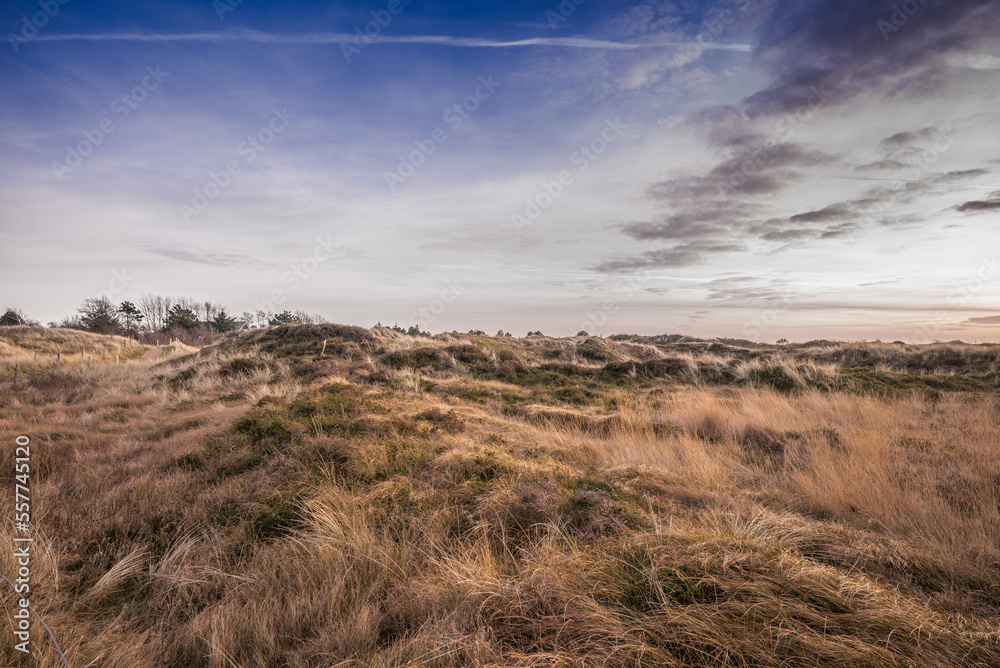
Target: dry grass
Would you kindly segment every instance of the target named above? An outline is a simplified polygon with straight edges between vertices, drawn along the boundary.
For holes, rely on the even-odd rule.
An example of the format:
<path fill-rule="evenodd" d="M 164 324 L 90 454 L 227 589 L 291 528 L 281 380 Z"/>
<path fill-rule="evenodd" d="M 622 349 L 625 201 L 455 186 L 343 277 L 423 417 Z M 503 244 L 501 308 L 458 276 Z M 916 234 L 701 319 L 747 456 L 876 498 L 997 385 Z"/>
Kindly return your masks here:
<path fill-rule="evenodd" d="M 58 353 L 60 370 L 83 366 L 114 363 L 117 357 L 122 362 L 139 358 L 148 348 L 130 339 L 118 336 L 100 335 L 69 329 L 53 329 L 35 326 L 0 327 L 0 382 L 13 380 L 15 364 L 20 367 L 19 377 L 24 378 L 52 373 L 56 370 Z"/>
<path fill-rule="evenodd" d="M 750 357 L 691 341 L 503 340 L 457 334 L 424 339 L 326 325 L 255 332 L 156 365 L 113 365 L 0 389 L 0 439 L 31 435 L 37 556 L 32 563 L 32 599 L 76 666 L 262 667 L 269 666 L 1000 666 L 1000 426 L 1000 403 L 987 368 L 942 379 L 928 369 L 899 374 L 912 364 L 901 359 L 861 372 L 830 359 L 771 350 Z M 35 629 L 33 666 L 60 665 Z M 20 665 L 10 643 L 0 644 L 0 664 Z M 958 351 L 952 361 L 980 365 L 981 352 Z M 0 573 L 13 572 L 10 551 L 0 551 Z M 4 448 L 0 470 L 13 471 L 12 448 Z M 948 360 L 917 349 L 919 359 Z"/>

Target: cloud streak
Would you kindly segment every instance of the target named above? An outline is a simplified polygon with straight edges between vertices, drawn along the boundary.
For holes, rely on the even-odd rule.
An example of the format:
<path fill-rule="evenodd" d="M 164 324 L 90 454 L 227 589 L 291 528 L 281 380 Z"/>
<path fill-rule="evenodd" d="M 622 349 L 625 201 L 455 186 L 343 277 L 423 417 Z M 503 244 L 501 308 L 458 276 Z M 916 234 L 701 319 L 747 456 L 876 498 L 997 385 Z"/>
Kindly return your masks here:
<path fill-rule="evenodd" d="M 274 34 L 253 30 L 162 34 L 158 33 L 84 33 L 39 35 L 31 40 L 40 42 L 75 41 L 95 41 L 100 42 L 123 41 L 146 42 L 239 42 L 281 44 L 355 44 L 359 38 L 375 43 L 434 45 L 458 48 L 494 48 L 557 47 L 587 49 L 632 51 L 636 50 L 680 48 L 687 47 L 688 42 L 670 41 L 615 41 L 581 37 L 549 37 L 512 40 L 500 40 L 442 35 L 381 35 L 371 38 L 365 36 L 361 38 L 356 34 L 329 32 Z M 734 43 L 711 43 L 702 47 L 707 49 L 743 52 L 750 52 L 752 48 L 750 44 Z"/>
<path fill-rule="evenodd" d="M 163 246 L 152 244 L 136 244 L 134 248 L 156 255 L 175 260 L 228 268 L 261 269 L 272 269 L 280 266 L 275 263 L 265 261 L 238 253 L 223 253 L 211 251 L 206 252 L 188 249 L 177 246 Z"/>

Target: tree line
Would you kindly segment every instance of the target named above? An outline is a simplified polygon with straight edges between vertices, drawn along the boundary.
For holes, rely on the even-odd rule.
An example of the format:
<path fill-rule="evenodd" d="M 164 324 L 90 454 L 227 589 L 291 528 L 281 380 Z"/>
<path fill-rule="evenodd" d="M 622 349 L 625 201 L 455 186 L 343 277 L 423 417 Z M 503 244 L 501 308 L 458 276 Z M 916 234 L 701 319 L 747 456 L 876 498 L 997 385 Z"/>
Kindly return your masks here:
<path fill-rule="evenodd" d="M 208 301 L 201 302 L 190 298 L 175 298 L 147 293 L 141 296 L 137 305 L 128 300 L 117 304 L 106 297 L 85 299 L 75 315 L 49 323 L 48 327 L 77 329 L 102 334 L 114 334 L 126 336 L 145 342 L 153 341 L 160 335 L 167 335 L 187 343 L 209 342 L 217 336 L 231 331 L 287 324 L 322 324 L 328 321 L 321 316 L 301 311 L 274 313 L 261 310 L 254 312 L 244 311 L 237 316 L 231 315 L 225 306 Z M 0 317 L 0 326 L 35 325 L 41 324 L 25 316 L 20 308 L 8 308 Z M 422 331 L 419 326 L 401 327 L 397 324 L 390 326 L 379 323 L 375 325 L 413 336 L 431 336 L 430 332 Z M 511 333 L 499 330 L 495 337 L 513 337 Z M 474 328 L 469 334 L 486 336 L 486 332 Z M 528 331 L 527 336 L 543 336 L 542 331 Z M 576 337 L 587 337 L 589 332 L 579 331 Z"/>
<path fill-rule="evenodd" d="M 137 304 L 130 301 L 114 302 L 106 296 L 85 299 L 75 314 L 49 323 L 49 327 L 76 329 L 101 334 L 114 334 L 142 340 L 152 340 L 163 334 L 185 342 L 210 341 L 220 334 L 241 329 L 287 324 L 317 324 L 327 322 L 320 316 L 300 311 L 285 311 L 278 313 L 263 311 L 244 311 L 237 315 L 230 312 L 224 305 L 185 297 L 177 298 L 147 293 L 140 296 Z M 40 323 L 29 318 L 18 308 L 8 308 L 0 318 L 0 326 L 35 325 Z"/>

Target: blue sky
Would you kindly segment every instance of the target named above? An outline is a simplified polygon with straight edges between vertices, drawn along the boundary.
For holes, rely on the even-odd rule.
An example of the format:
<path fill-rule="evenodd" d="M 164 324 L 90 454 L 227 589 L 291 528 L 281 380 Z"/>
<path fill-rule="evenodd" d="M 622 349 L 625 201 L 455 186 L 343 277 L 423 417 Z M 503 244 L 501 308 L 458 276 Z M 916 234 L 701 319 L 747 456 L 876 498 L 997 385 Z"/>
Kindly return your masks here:
<path fill-rule="evenodd" d="M 321 3 L 209 2 L 17 2 L 0 7 L 0 12 L 0 213 L 1 301 L 45 322 L 71 313 L 83 299 L 104 292 L 119 301 L 152 292 L 220 301 L 237 311 L 266 307 L 313 310 L 337 322 L 418 324 L 433 331 L 478 329 L 497 331 L 684 333 L 761 339 L 854 338 L 995 340 L 1000 333 L 999 179 L 1000 7 L 984 0 L 757 2 L 405 2 Z"/>

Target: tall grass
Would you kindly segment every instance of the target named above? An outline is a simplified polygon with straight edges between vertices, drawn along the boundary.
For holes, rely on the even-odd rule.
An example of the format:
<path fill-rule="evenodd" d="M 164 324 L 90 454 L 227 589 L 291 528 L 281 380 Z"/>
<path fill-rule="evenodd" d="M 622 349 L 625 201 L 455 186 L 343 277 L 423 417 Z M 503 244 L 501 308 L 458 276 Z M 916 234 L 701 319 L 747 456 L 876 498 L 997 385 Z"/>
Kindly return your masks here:
<path fill-rule="evenodd" d="M 116 360 L 125 361 L 139 358 L 148 348 L 124 337 L 99 335 L 73 330 L 56 330 L 33 326 L 0 327 L 0 382 L 13 380 L 15 366 L 19 366 L 19 378 L 25 378 L 54 372 L 57 367 L 57 353 L 59 358 L 58 365 L 60 370 L 74 367 L 112 363 Z"/>
<path fill-rule="evenodd" d="M 994 392 L 882 393 L 837 391 L 832 363 L 775 356 L 750 361 L 714 351 L 686 351 L 683 359 L 632 377 L 605 373 L 596 356 L 637 363 L 677 358 L 645 342 L 597 342 L 583 356 L 572 343 L 535 337 L 527 344 L 457 335 L 411 340 L 393 333 L 367 340 L 352 330 L 318 357 L 326 332 L 281 328 L 151 364 L 110 365 L 0 388 L 0 440 L 31 435 L 37 558 L 32 567 L 32 602 L 56 633 L 73 666 L 183 667 L 346 666 L 1000 666 L 1000 490 L 1000 407 Z M 39 637 L 32 665 L 57 666 L 58 657 Z M 0 484 L 13 486 L 13 452 L 0 450 Z M 21 665 L 11 643 L 0 643 L 0 665 Z M 710 384 L 712 369 L 730 369 L 729 384 Z M 4 592 L 0 604 L 7 621 L 17 602 Z M 0 551 L 0 573 L 16 567 L 9 551 Z M 444 356 L 415 350 L 450 347 L 454 366 Z M 590 370 L 553 371 L 552 359 Z M 10 542 L 11 527 L 0 524 L 0 542 Z M 521 365 L 508 376 L 502 364 Z"/>

